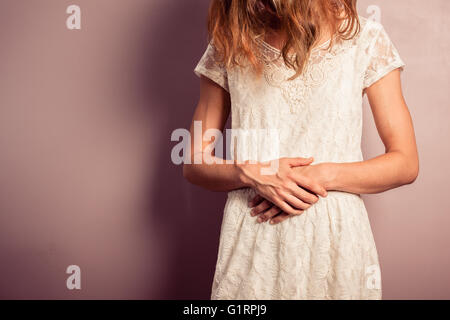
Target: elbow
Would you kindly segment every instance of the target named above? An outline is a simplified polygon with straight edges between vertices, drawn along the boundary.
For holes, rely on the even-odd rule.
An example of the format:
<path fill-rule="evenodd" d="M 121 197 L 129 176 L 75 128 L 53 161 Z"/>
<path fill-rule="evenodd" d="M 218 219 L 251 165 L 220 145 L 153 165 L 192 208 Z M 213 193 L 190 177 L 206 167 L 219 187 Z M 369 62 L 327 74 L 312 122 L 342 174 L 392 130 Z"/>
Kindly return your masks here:
<path fill-rule="evenodd" d="M 412 160 L 405 164 L 404 169 L 403 180 L 403 184 L 406 185 L 414 183 L 418 177 L 419 173 L 419 164 L 418 160 Z"/>
<path fill-rule="evenodd" d="M 183 167 L 183 175 L 184 179 L 188 180 L 186 181 L 193 183 L 191 182 L 192 178 L 192 173 L 191 166 L 186 164 L 184 164 Z"/>
<path fill-rule="evenodd" d="M 410 171 L 407 176 L 407 184 L 411 184 L 415 182 L 418 177 L 419 173 L 419 168 L 418 166 L 415 168 L 410 170 Z"/>
<path fill-rule="evenodd" d="M 183 167 L 183 175 L 184 179 L 185 179 L 192 184 L 196 184 L 195 181 L 195 176 L 194 169 L 192 164 L 184 164 Z"/>
<path fill-rule="evenodd" d="M 196 169 L 197 165 L 195 165 L 195 160 L 192 151 L 185 157 L 183 164 L 183 175 L 184 179 L 185 179 L 192 184 L 197 184 L 195 183 L 196 177 L 197 176 Z"/>

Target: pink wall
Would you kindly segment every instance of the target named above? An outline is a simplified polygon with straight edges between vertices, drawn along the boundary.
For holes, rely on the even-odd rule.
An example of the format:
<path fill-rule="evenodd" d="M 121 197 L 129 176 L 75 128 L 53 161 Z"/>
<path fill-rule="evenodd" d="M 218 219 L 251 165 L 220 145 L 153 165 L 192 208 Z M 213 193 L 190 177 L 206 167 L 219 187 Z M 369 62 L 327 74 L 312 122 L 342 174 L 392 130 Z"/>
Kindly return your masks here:
<path fill-rule="evenodd" d="M 119 0 L 43 0 L 39 1 L 3 0 L 0 5 L 0 285 L 0 298 L 208 298 L 215 262 L 224 196 L 195 188 L 183 180 L 180 167 L 173 165 L 170 159 L 170 134 L 174 129 L 188 127 L 198 95 L 198 81 L 192 71 L 205 48 L 206 33 L 204 23 L 208 1 L 144 0 L 123 1 Z M 403 77 L 405 94 L 415 122 L 421 158 L 421 174 L 416 184 L 382 194 L 365 197 L 381 259 L 385 298 L 450 298 L 450 236 L 447 231 L 450 223 L 450 199 L 445 188 L 449 179 L 450 153 L 446 140 L 450 137 L 448 122 L 450 97 L 448 88 L 450 40 L 445 33 L 449 28 L 450 1 L 434 0 L 426 4 L 418 0 L 376 1 L 360 1 L 361 14 L 367 16 L 366 9 L 370 4 L 380 5 L 382 21 L 407 64 Z M 367 104 L 364 150 L 367 157 L 383 152 Z M 80 5 L 82 12 L 82 30 L 67 30 L 65 9 L 71 4 Z M 66 268 L 74 263 L 82 269 L 82 289 L 70 291 L 66 288 Z"/>

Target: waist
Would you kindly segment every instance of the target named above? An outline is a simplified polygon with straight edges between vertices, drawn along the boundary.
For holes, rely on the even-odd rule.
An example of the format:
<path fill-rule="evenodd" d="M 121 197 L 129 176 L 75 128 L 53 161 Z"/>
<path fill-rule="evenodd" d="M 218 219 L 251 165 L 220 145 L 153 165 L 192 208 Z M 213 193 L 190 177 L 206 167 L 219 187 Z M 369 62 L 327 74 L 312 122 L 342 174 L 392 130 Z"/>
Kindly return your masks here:
<path fill-rule="evenodd" d="M 241 189 L 235 190 L 228 192 L 227 203 L 240 203 L 246 207 L 248 207 L 248 202 L 255 197 L 257 193 L 254 189 L 250 188 L 245 188 Z M 329 191 L 326 197 L 320 197 L 319 201 L 323 202 L 334 201 L 352 201 L 356 203 L 363 203 L 363 201 L 360 194 L 357 194 L 339 191 Z"/>

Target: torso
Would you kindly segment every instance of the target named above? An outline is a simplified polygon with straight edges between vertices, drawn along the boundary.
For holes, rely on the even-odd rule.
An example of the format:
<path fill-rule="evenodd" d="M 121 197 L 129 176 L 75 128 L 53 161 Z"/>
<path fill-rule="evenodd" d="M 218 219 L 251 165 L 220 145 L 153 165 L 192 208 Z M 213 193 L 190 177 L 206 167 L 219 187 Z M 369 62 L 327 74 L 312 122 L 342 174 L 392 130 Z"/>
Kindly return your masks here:
<path fill-rule="evenodd" d="M 366 270 L 378 267 L 378 258 L 366 210 L 359 195 L 341 192 L 332 192 L 300 216 L 289 219 L 279 225 L 259 224 L 251 217 L 247 202 L 255 193 L 250 188 L 230 192 L 224 212 L 217 265 L 212 295 L 214 299 L 380 299 L 382 290 L 366 288 Z M 363 71 L 365 55 L 367 24 L 363 19 L 363 30 L 355 39 L 336 43 L 329 51 L 321 46 L 314 48 L 303 75 L 292 81 L 286 81 L 294 72 L 282 63 L 278 49 L 261 41 L 261 50 L 266 62 L 263 76 L 258 78 L 247 68 L 230 70 L 227 75 L 232 107 L 232 127 L 238 137 L 238 159 L 264 161 L 285 157 L 314 157 L 316 162 L 349 162 L 362 160 L 361 148 Z"/>

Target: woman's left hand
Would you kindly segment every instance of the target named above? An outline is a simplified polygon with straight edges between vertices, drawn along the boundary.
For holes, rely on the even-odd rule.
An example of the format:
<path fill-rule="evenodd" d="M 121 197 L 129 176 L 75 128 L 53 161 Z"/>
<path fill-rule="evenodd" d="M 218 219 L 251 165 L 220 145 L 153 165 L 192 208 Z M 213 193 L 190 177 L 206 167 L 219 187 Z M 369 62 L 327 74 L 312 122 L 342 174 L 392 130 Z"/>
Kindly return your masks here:
<path fill-rule="evenodd" d="M 294 216 L 286 213 L 281 210 L 272 203 L 259 195 L 256 195 L 250 202 L 249 200 L 249 205 L 252 209 L 250 214 L 254 217 L 258 216 L 258 222 L 263 223 L 268 221 L 272 224 L 277 224 L 282 222 L 285 220 Z M 302 170 L 302 174 L 311 178 L 315 180 L 327 190 L 328 181 L 331 176 L 330 167 L 325 163 L 315 165 L 303 166 L 294 168 L 294 170 Z"/>

